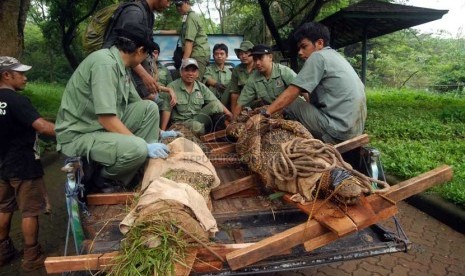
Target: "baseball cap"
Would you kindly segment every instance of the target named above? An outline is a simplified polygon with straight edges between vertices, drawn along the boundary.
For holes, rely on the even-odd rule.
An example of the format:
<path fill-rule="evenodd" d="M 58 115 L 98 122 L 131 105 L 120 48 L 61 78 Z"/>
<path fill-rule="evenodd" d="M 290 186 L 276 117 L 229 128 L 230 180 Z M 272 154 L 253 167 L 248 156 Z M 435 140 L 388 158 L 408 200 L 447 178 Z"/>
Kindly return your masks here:
<path fill-rule="evenodd" d="M 149 53 L 153 52 L 156 48 L 155 44 L 152 37 L 152 30 L 146 26 L 142 24 L 132 23 L 133 22 L 125 24 L 123 27 L 118 28 L 115 30 L 118 36 L 127 38 L 131 40 L 137 44 L 135 45 L 140 45 L 145 47 Z"/>
<path fill-rule="evenodd" d="M 183 4 L 185 2 L 189 2 L 185 0 L 176 0 L 172 2 L 175 4 L 173 5 L 179 6 Z"/>
<path fill-rule="evenodd" d="M 21 72 L 25 72 L 31 69 L 32 68 L 31 66 L 22 64 L 15 58 L 7 56 L 0 56 L 0 72 L 6 71 L 8 70 Z"/>
<path fill-rule="evenodd" d="M 259 55 L 268 54 L 272 54 L 272 50 L 271 47 L 263 44 L 259 44 L 259 45 L 254 46 L 251 51 L 251 55 Z"/>
<path fill-rule="evenodd" d="M 196 60 L 192 58 L 186 58 L 188 59 L 183 59 L 181 65 L 181 67 L 179 68 L 183 69 L 187 67 L 187 66 L 194 65 L 198 70 L 198 64 Z"/>
<path fill-rule="evenodd" d="M 237 56 L 239 53 L 239 51 L 250 51 L 254 46 L 254 44 L 252 42 L 248 41 L 242 41 L 240 45 L 240 48 L 235 48 L 234 50 Z"/>

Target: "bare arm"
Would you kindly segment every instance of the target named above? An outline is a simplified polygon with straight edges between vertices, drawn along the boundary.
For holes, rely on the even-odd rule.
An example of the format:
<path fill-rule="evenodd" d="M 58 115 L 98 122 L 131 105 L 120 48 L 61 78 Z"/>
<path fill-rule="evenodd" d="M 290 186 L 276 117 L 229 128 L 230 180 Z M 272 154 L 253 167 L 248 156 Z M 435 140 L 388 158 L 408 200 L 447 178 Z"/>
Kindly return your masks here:
<path fill-rule="evenodd" d="M 230 96 L 231 102 L 231 109 L 235 118 L 235 116 L 240 113 L 241 108 L 239 105 L 239 109 L 238 113 L 236 110 L 237 108 L 237 101 L 239 97 L 239 94 L 233 93 L 232 92 Z M 237 112 L 237 114 L 235 113 Z"/>
<path fill-rule="evenodd" d="M 54 123 L 49 122 L 46 120 L 42 118 L 38 118 L 32 123 L 32 127 L 40 134 L 46 135 L 49 136 L 56 136 L 54 128 L 56 128 L 55 127 Z"/>
<path fill-rule="evenodd" d="M 162 130 L 166 130 L 170 119 L 171 113 L 171 111 L 162 111 L 161 118 L 161 125 L 160 129 Z"/>
<path fill-rule="evenodd" d="M 236 103 L 232 108 L 233 117 L 236 118 L 237 118 L 237 117 L 240 113 L 242 109 L 242 106 L 238 104 L 237 105 L 237 101 L 236 99 Z"/>
<path fill-rule="evenodd" d="M 175 93 L 173 89 L 168 87 L 162 86 L 159 82 L 159 87 L 161 92 L 164 92 L 169 94 L 170 96 L 170 106 L 173 107 L 177 102 L 177 98 Z"/>
<path fill-rule="evenodd" d="M 159 30 L 154 32 L 156 34 L 177 34 L 177 31 L 175 30 Z"/>
<path fill-rule="evenodd" d="M 110 114 L 106 114 L 104 115 L 98 115 L 98 121 L 104 128 L 106 130 L 110 132 L 118 133 L 128 135 L 133 135 L 133 134 L 123 123 L 116 115 Z"/>
<path fill-rule="evenodd" d="M 272 104 L 267 107 L 267 113 L 272 114 L 279 111 L 283 109 L 293 102 L 299 95 L 301 91 L 302 90 L 298 87 L 293 85 L 289 85 L 276 100 L 274 100 Z M 261 117 L 262 116 L 258 115 L 253 117 L 246 122 L 246 127 L 247 129 L 251 129 L 254 125 L 257 125 L 260 121 Z"/>
<path fill-rule="evenodd" d="M 187 40 L 185 40 L 184 46 L 183 51 L 184 49 L 183 55 L 183 59 L 186 59 L 190 57 L 192 53 L 193 47 L 193 41 Z"/>
<path fill-rule="evenodd" d="M 155 79 L 145 70 L 143 66 L 139 64 L 135 67 L 133 69 L 139 77 L 140 77 L 147 88 L 149 92 L 154 93 L 158 92 L 159 89 Z"/>

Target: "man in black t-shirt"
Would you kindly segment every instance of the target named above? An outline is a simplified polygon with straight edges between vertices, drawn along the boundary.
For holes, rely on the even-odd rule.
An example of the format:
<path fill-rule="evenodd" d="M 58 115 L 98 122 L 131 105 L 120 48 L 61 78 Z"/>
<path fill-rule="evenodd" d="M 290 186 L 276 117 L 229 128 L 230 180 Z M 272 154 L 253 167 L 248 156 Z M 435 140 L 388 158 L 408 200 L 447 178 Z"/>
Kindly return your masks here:
<path fill-rule="evenodd" d="M 43 119 L 32 105 L 28 98 L 17 92 L 24 89 L 27 79 L 24 73 L 32 67 L 20 63 L 17 59 L 5 56 L 0 56 L 0 189 L 0 266 L 9 263 L 17 254 L 9 235 L 13 212 L 19 209 L 22 216 L 22 226 L 24 250 L 24 256 L 22 266 L 25 271 L 31 271 L 42 267 L 45 257 L 38 242 L 38 231 L 39 227 L 38 216 L 45 208 L 46 202 L 44 193 L 45 189 L 42 177 L 44 173 L 40 160 L 37 138 L 37 133 L 55 137 L 54 124 Z"/>

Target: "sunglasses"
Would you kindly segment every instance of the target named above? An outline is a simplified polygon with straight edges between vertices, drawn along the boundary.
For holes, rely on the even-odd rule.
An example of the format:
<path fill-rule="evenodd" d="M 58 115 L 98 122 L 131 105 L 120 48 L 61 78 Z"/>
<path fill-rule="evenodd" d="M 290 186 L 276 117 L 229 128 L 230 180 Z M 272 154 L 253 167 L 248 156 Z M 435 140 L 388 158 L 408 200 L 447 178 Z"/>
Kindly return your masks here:
<path fill-rule="evenodd" d="M 175 6 L 178 7 L 182 6 L 184 3 L 185 2 L 175 2 Z"/>

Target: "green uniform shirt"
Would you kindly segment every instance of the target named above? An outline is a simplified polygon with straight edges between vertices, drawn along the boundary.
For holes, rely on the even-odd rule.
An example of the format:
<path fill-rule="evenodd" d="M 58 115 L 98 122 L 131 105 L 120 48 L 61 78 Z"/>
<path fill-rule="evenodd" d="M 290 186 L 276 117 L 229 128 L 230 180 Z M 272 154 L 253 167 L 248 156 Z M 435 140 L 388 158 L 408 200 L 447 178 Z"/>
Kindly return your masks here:
<path fill-rule="evenodd" d="M 168 68 L 159 62 L 157 62 L 158 78 L 158 80 L 156 80 L 164 86 L 167 86 L 169 83 L 173 81 L 172 78 L 171 74 Z"/>
<path fill-rule="evenodd" d="M 255 70 L 253 70 L 249 73 L 245 64 L 239 64 L 239 65 L 235 67 L 232 71 L 230 83 L 227 91 L 230 93 L 240 94 L 247 81 L 249 77 Z"/>
<path fill-rule="evenodd" d="M 183 17 L 183 21 L 181 33 L 181 42 L 183 46 L 184 51 L 185 40 L 193 41 L 193 47 L 191 55 L 192 58 L 199 57 L 210 57 L 210 49 L 207 36 L 205 31 L 200 23 L 200 19 L 196 13 L 191 10 Z"/>
<path fill-rule="evenodd" d="M 225 85 L 226 87 L 230 83 L 232 71 L 224 66 L 223 70 L 219 68 L 216 64 L 212 64 L 207 67 L 207 68 L 203 78 L 203 82 L 206 83 L 208 79 L 213 79 Z M 218 92 L 214 86 L 209 88 L 215 95 L 219 100 L 224 92 L 219 91 Z"/>
<path fill-rule="evenodd" d="M 310 102 L 319 109 L 328 120 L 328 126 L 321 126 L 327 130 L 330 135 L 338 139 L 344 140 L 348 137 L 352 137 L 354 133 L 364 131 L 359 129 L 358 125 L 364 124 L 366 116 L 366 99 L 364 86 L 360 79 L 350 64 L 338 53 L 329 47 L 325 47 L 324 49 L 314 52 L 306 61 L 303 67 L 295 79 L 291 84 L 299 87 L 310 93 Z"/>
<path fill-rule="evenodd" d="M 296 73 L 290 68 L 280 64 L 273 63 L 271 76 L 268 81 L 262 73 L 255 71 L 253 73 L 248 79 L 238 99 L 237 103 L 242 106 L 246 106 L 255 100 L 260 99 L 268 103 L 272 103 L 287 87 L 294 80 Z"/>
<path fill-rule="evenodd" d="M 122 59 L 117 48 L 114 46 L 109 49 L 102 49 L 93 53 L 82 62 L 75 71 L 68 82 L 63 95 L 56 121 L 56 128 L 57 142 L 60 144 L 71 142 L 75 137 L 85 133 L 100 131 L 104 131 L 104 129 L 98 122 L 98 115 L 105 114 L 112 114 L 117 115 L 120 119 L 124 115 L 126 108 L 130 103 L 141 100 L 132 82 L 130 70 L 124 66 Z"/>
<path fill-rule="evenodd" d="M 176 95 L 177 99 L 177 104 L 172 108 L 171 118 L 173 122 L 184 121 L 191 119 L 200 112 L 200 111 L 205 105 L 215 101 L 219 102 L 219 101 L 211 91 L 202 83 L 198 81 L 195 81 L 194 86 L 192 93 L 188 93 L 188 92 L 182 79 L 177 79 L 169 84 L 168 87 L 173 89 Z M 160 97 L 163 97 L 163 103 L 160 109 L 163 111 L 170 111 L 171 109 L 167 93 L 162 93 Z M 215 112 L 222 112 L 222 110 L 218 110 L 220 111 Z M 223 106 L 220 103 L 219 106 Z"/>

